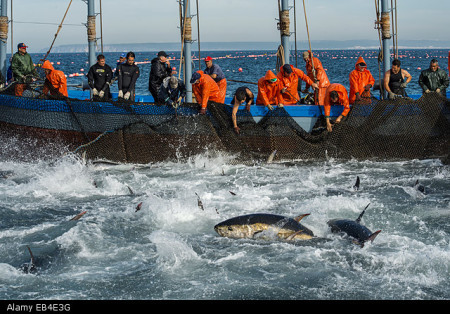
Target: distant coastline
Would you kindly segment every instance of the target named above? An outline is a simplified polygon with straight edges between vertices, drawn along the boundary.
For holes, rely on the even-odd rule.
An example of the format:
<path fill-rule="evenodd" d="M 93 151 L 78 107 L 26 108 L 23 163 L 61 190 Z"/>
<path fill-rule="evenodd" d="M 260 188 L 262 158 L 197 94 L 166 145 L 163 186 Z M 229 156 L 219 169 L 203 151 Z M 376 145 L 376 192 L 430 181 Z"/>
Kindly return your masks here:
<path fill-rule="evenodd" d="M 272 50 L 276 51 L 280 43 L 276 42 L 202 42 L 200 47 L 201 51 L 229 51 L 252 50 Z M 379 49 L 379 40 L 356 40 L 334 41 L 324 40 L 322 41 L 311 41 L 312 49 L 319 50 L 366 50 Z M 137 52 L 158 51 L 162 50 L 169 51 L 180 51 L 181 47 L 181 43 L 140 43 L 118 44 L 104 44 L 103 49 L 104 52 L 121 52 L 132 51 Z M 399 49 L 450 49 L 450 41 L 426 40 L 403 40 L 399 42 Z M 79 53 L 88 52 L 88 44 L 74 44 L 72 45 L 62 45 L 53 47 L 52 53 Z M 309 46 L 308 42 L 304 41 L 297 41 L 297 50 L 306 50 Z M 198 52 L 198 45 L 195 41 L 191 47 L 192 52 Z M 295 49 L 294 43 L 291 41 L 291 50 Z M 47 49 L 39 51 L 45 53 Z"/>

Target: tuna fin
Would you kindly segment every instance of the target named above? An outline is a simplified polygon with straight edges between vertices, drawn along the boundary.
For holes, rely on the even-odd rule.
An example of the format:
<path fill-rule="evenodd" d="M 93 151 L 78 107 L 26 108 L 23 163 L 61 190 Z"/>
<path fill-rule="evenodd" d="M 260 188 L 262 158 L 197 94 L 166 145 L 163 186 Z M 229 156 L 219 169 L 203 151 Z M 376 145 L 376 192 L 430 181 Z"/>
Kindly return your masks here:
<path fill-rule="evenodd" d="M 86 214 L 87 211 L 85 211 L 77 215 L 70 219 L 70 221 L 74 221 L 78 220 L 85 214 Z"/>
<path fill-rule="evenodd" d="M 371 240 L 369 241 L 373 242 L 376 237 L 381 231 L 382 230 L 379 230 L 375 232 L 370 235 L 367 241 Z"/>
<path fill-rule="evenodd" d="M 360 186 L 360 179 L 358 175 L 354 186 L 353 185 L 353 189 L 356 191 L 359 190 Z"/>
<path fill-rule="evenodd" d="M 361 220 L 363 215 L 364 215 L 364 214 L 366 210 L 370 204 L 370 202 L 364 209 L 356 220 L 357 223 L 360 223 Z"/>
<path fill-rule="evenodd" d="M 298 222 L 299 222 L 305 217 L 311 215 L 309 214 L 305 214 L 297 216 L 293 219 Z"/>
<path fill-rule="evenodd" d="M 30 264 L 29 264 L 27 269 L 27 273 L 30 273 L 36 269 L 35 263 L 35 259 L 33 254 L 29 246 L 27 245 L 28 250 L 30 254 L 31 258 Z"/>
<path fill-rule="evenodd" d="M 288 241 L 289 241 L 293 240 L 295 236 L 303 232 L 303 230 L 300 230 L 290 235 L 285 239 Z"/>
<path fill-rule="evenodd" d="M 274 150 L 269 156 L 267 160 L 267 163 L 272 163 L 273 160 L 277 152 L 277 150 Z"/>

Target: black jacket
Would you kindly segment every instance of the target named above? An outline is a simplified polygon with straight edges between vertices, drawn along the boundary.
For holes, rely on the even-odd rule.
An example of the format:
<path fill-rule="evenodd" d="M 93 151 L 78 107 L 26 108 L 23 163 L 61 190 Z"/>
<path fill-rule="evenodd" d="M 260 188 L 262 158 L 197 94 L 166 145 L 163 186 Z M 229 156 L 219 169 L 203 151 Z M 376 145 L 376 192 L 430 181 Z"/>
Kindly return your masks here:
<path fill-rule="evenodd" d="M 103 66 L 101 66 L 97 63 L 90 67 L 88 74 L 88 83 L 92 90 L 94 88 L 99 91 L 103 91 L 109 95 L 109 88 L 113 75 L 112 70 L 110 66 L 106 64 Z"/>
<path fill-rule="evenodd" d="M 158 95 L 160 87 L 163 82 L 163 80 L 167 77 L 171 75 L 172 71 L 171 67 L 169 66 L 165 63 L 161 63 L 159 59 L 160 58 L 154 58 L 151 62 L 151 69 L 149 77 L 149 90 L 154 97 Z"/>
<path fill-rule="evenodd" d="M 184 98 L 186 95 L 186 89 L 185 85 L 183 81 L 179 80 L 177 88 L 173 89 L 171 87 L 169 82 L 170 78 L 171 77 L 166 77 L 168 78 L 164 79 L 163 83 L 160 88 L 160 90 L 158 96 L 160 102 L 172 105 L 175 101 L 180 97 Z"/>
<path fill-rule="evenodd" d="M 419 84 L 423 90 L 424 93 L 427 89 L 431 91 L 435 91 L 439 88 L 444 96 L 446 93 L 446 89 L 449 85 L 449 78 L 446 72 L 439 68 L 434 72 L 429 69 L 422 71 L 419 80 Z"/>
<path fill-rule="evenodd" d="M 124 94 L 128 92 L 131 92 L 135 90 L 135 85 L 138 78 L 140 74 L 139 68 L 136 64 L 130 65 L 129 65 L 125 62 L 124 64 L 120 64 L 117 69 L 118 73 L 118 89 L 123 91 Z"/>

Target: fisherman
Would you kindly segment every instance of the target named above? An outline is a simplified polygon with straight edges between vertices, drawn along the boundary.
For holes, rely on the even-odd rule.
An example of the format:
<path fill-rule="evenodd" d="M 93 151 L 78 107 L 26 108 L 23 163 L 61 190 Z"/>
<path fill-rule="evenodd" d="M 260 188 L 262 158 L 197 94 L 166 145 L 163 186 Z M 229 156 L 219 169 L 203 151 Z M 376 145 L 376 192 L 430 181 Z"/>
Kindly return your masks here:
<path fill-rule="evenodd" d="M 149 78 L 149 90 L 154 99 L 155 102 L 158 102 L 158 97 L 160 88 L 162 83 L 165 78 L 171 76 L 172 72 L 172 68 L 170 64 L 170 60 L 166 57 L 169 57 L 165 51 L 161 51 L 156 55 L 158 56 L 151 61 L 151 68 Z"/>
<path fill-rule="evenodd" d="M 315 99 L 316 104 L 322 105 L 324 104 L 325 96 L 327 88 L 330 84 L 328 77 L 325 70 L 322 65 L 321 61 L 316 57 L 312 57 L 312 51 L 305 51 L 303 54 L 303 58 L 306 64 L 307 75 L 315 82 L 317 82 L 319 87 L 318 90 L 318 99 Z M 307 84 L 305 88 L 302 92 L 307 94 L 310 86 Z"/>
<path fill-rule="evenodd" d="M 43 95 L 48 95 L 48 92 L 52 96 L 59 98 L 68 97 L 67 84 L 67 80 L 65 74 L 59 70 L 55 70 L 50 61 L 46 59 L 41 67 L 45 70 L 46 78 L 43 89 Z"/>
<path fill-rule="evenodd" d="M 12 69 L 12 59 L 13 59 L 11 56 L 9 60 L 10 64 L 7 70 L 7 74 L 6 83 L 7 85 L 11 84 L 14 80 L 14 77 Z"/>
<path fill-rule="evenodd" d="M 232 118 L 233 128 L 236 134 L 240 134 L 240 129 L 237 125 L 237 121 L 236 116 L 239 106 L 245 103 L 246 105 L 245 110 L 249 112 L 250 110 L 250 105 L 252 105 L 253 104 L 254 96 L 250 89 L 244 86 L 240 87 L 236 90 L 231 103 L 233 105 L 232 114 Z"/>
<path fill-rule="evenodd" d="M 215 64 L 213 64 L 212 57 L 208 56 L 205 59 L 206 69 L 205 67 L 204 73 L 211 76 L 219 87 L 220 95 L 220 101 L 217 102 L 224 103 L 225 101 L 226 92 L 227 86 L 227 81 L 223 72 L 219 65 Z"/>
<path fill-rule="evenodd" d="M 171 76 L 164 79 L 159 92 L 159 101 L 164 104 L 167 104 L 173 106 L 180 103 L 182 99 L 186 96 L 186 88 L 184 82 L 180 80 L 175 76 Z"/>
<path fill-rule="evenodd" d="M 114 72 L 114 78 L 117 79 L 118 77 L 118 72 L 117 70 L 120 64 L 122 64 L 126 63 L 126 54 L 125 52 L 123 53 L 119 56 L 119 60 L 116 64 L 116 70 Z"/>
<path fill-rule="evenodd" d="M 208 75 L 203 72 L 199 70 L 193 73 L 190 82 L 192 84 L 193 92 L 195 96 L 196 100 L 201 106 L 199 113 L 203 115 L 206 114 L 206 109 L 209 101 L 220 102 L 221 98 L 219 88 L 215 81 Z"/>
<path fill-rule="evenodd" d="M 419 84 L 422 89 L 424 94 L 432 92 L 438 93 L 446 97 L 446 89 L 449 85 L 449 77 L 445 71 L 439 68 L 438 60 L 432 58 L 429 69 L 423 70 L 420 75 L 419 80 Z"/>
<path fill-rule="evenodd" d="M 324 102 L 324 109 L 326 125 L 328 132 L 332 132 L 332 126 L 330 122 L 330 117 L 331 105 L 342 105 L 344 108 L 342 112 L 339 116 L 334 123 L 340 123 L 344 116 L 346 117 L 350 110 L 348 95 L 347 91 L 343 85 L 337 83 L 333 83 L 327 88 L 325 97 Z"/>
<path fill-rule="evenodd" d="M 411 81 L 412 77 L 408 72 L 400 67 L 401 63 L 399 59 L 394 59 L 392 63 L 392 68 L 385 73 L 384 80 L 384 87 L 388 94 L 389 99 L 394 99 L 398 95 L 406 97 L 407 95 L 405 91 L 407 84 Z"/>
<path fill-rule="evenodd" d="M 265 75 L 258 80 L 258 92 L 256 102 L 256 104 L 263 104 L 271 110 L 273 110 L 272 104 L 276 105 L 283 108 L 283 98 L 281 95 L 281 87 L 276 75 L 270 70 L 268 70 Z"/>
<path fill-rule="evenodd" d="M 118 98 L 121 99 L 129 100 L 134 102 L 135 98 L 135 85 L 140 73 L 139 67 L 135 63 L 135 54 L 132 52 L 128 52 L 126 56 L 127 60 L 125 64 L 120 64 L 117 70 L 119 74 L 118 79 L 118 90 L 119 88 Z"/>
<path fill-rule="evenodd" d="M 280 67 L 280 71 L 277 76 L 281 86 L 281 95 L 283 99 L 283 104 L 295 104 L 299 102 L 300 98 L 298 92 L 298 82 L 299 78 L 311 86 L 315 89 L 319 89 L 319 85 L 311 80 L 303 71 L 288 64 L 286 64 Z"/>
<path fill-rule="evenodd" d="M 351 72 L 349 76 L 350 86 L 350 92 L 349 101 L 351 105 L 356 102 L 354 101 L 360 102 L 364 99 L 371 99 L 371 94 L 370 90 L 373 86 L 375 82 L 374 78 L 371 73 L 367 68 L 367 65 L 362 56 L 360 56 L 357 61 L 355 65 L 355 69 Z"/>
<path fill-rule="evenodd" d="M 97 56 L 97 63 L 90 67 L 88 74 L 88 83 L 92 90 L 94 98 L 98 98 L 102 99 L 107 100 L 111 99 L 110 87 L 113 75 L 112 70 L 110 66 L 106 64 L 105 55 L 101 54 Z"/>
<path fill-rule="evenodd" d="M 26 84 L 35 78 L 39 77 L 31 57 L 27 52 L 27 46 L 23 43 L 18 43 L 18 51 L 13 55 L 11 67 L 16 82 L 15 87 L 15 96 L 22 96 L 23 92 L 26 88 Z"/>

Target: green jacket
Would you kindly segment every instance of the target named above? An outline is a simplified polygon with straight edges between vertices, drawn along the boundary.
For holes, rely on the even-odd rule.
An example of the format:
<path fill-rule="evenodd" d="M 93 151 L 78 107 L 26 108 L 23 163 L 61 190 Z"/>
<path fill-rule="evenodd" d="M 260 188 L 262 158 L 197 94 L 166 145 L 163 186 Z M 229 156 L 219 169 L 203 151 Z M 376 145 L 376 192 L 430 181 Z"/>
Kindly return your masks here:
<path fill-rule="evenodd" d="M 449 77 L 447 73 L 439 68 L 434 72 L 429 69 L 422 71 L 419 80 L 419 84 L 425 93 L 426 90 L 435 91 L 439 88 L 445 96 L 446 89 L 449 85 Z"/>
<path fill-rule="evenodd" d="M 37 72 L 35 69 L 34 64 L 32 60 L 30 54 L 26 53 L 23 55 L 18 52 L 13 55 L 12 62 L 11 66 L 15 80 L 21 83 L 25 83 L 25 77 L 26 75 L 30 75 L 37 76 Z"/>

